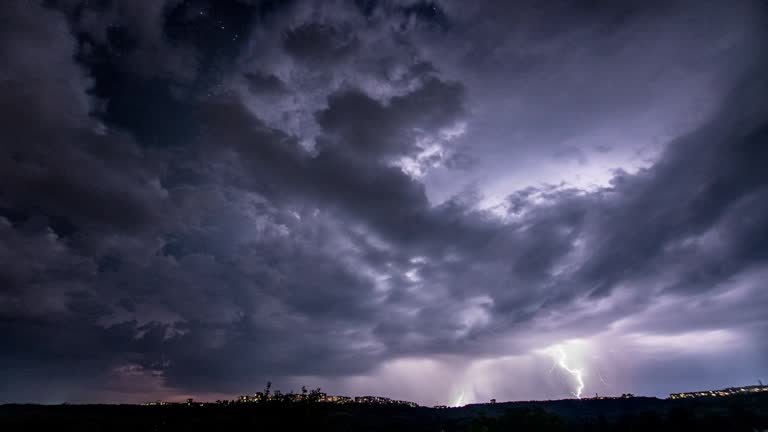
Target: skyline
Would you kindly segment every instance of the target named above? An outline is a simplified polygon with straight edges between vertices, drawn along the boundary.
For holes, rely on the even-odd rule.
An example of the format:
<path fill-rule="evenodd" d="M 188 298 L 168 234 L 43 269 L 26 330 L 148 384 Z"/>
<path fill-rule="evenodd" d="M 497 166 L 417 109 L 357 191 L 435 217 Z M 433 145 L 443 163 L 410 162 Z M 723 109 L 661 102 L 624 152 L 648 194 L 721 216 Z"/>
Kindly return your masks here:
<path fill-rule="evenodd" d="M 502 400 L 556 399 L 597 394 L 657 395 L 745 385 L 768 379 L 768 62 L 768 4 L 764 1 L 541 1 L 491 2 L 391 0 L 274 1 L 270 0 L 10 1 L 0 3 L 0 340 L 0 403 L 123 402 L 194 398 L 213 400 L 244 393 L 269 381 L 282 388 L 319 387 L 331 394 L 375 394 L 430 406 Z"/>
<path fill-rule="evenodd" d="M 291 402 L 306 401 L 339 404 L 364 403 L 403 405 L 414 407 L 421 406 L 413 402 L 401 400 L 396 400 L 385 397 L 373 396 L 362 396 L 328 395 L 319 388 L 315 390 L 318 395 L 316 399 L 310 400 L 305 392 L 297 393 L 292 390 L 288 394 L 279 393 L 273 396 L 278 400 L 287 400 Z M 664 399 L 674 399 L 722 397 L 768 392 L 768 387 L 760 381 L 758 385 L 747 386 L 679 393 L 671 393 Z M 172 402 L 164 401 L 158 401 L 142 403 L 142 405 L 162 405 L 170 403 L 215 403 L 219 404 L 240 403 L 261 403 L 270 398 L 263 392 L 256 392 L 253 396 L 241 395 L 233 399 L 210 401 L 199 401 L 192 398 Z M 626 393 L 619 395 L 598 395 L 574 398 L 588 400 L 625 399 L 638 397 L 642 398 L 647 396 Z M 473 404 L 487 404 L 523 402 L 547 402 L 532 400 L 510 401 L 498 401 L 493 398 L 488 401 L 478 401 Z M 436 405 L 432 408 L 458 408 L 467 406 L 458 399 L 457 403 L 449 405 Z"/>
<path fill-rule="evenodd" d="M 257 391 L 251 395 L 247 394 L 225 399 L 209 400 L 200 400 L 193 397 L 176 398 L 175 400 L 164 400 L 146 401 L 139 404 L 145 406 L 215 404 L 219 405 L 265 403 L 271 402 L 290 403 L 302 402 L 307 403 L 347 404 L 376 404 L 434 408 L 438 409 L 453 408 L 459 408 L 475 404 L 497 404 L 539 402 L 554 402 L 570 400 L 610 400 L 640 398 L 665 399 L 669 400 L 682 399 L 741 396 L 759 393 L 768 392 L 768 387 L 758 380 L 758 385 L 752 385 L 686 392 L 678 393 L 671 393 L 665 398 L 654 397 L 629 393 L 623 393 L 619 395 L 601 395 L 597 393 L 593 396 L 575 397 L 551 400 L 535 400 L 498 401 L 494 397 L 488 401 L 479 401 L 465 404 L 462 400 L 463 395 L 455 403 L 447 405 L 442 404 L 429 407 L 411 401 L 399 400 L 381 396 L 371 395 L 362 396 L 356 395 L 332 395 L 325 392 L 320 388 L 310 390 L 303 386 L 300 391 L 290 390 L 284 393 L 279 389 L 272 389 L 269 381 L 264 391 Z M 111 405 L 109 401 L 103 401 L 98 404 Z M 62 405 L 73 405 L 67 401 Z"/>

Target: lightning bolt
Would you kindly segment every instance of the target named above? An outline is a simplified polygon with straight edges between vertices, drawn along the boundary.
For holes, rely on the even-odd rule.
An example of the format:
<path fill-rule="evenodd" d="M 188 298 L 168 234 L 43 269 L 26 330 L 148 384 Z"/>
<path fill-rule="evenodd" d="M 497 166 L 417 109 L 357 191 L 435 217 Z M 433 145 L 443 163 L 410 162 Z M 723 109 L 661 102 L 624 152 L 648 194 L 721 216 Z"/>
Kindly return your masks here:
<path fill-rule="evenodd" d="M 457 399 L 452 406 L 457 407 L 463 406 L 462 405 L 462 404 L 465 394 L 463 390 L 460 396 Z"/>
<path fill-rule="evenodd" d="M 572 393 L 576 398 L 581 399 L 581 395 L 584 388 L 583 373 L 582 369 L 574 369 L 570 368 L 567 364 L 567 356 L 565 352 L 561 346 L 557 346 L 559 356 L 557 360 L 557 365 L 562 369 L 568 373 L 573 376 L 577 383 L 576 392 Z"/>
<path fill-rule="evenodd" d="M 598 376 L 601 382 L 607 387 L 610 385 L 604 380 L 604 379 L 600 373 L 598 371 Z"/>

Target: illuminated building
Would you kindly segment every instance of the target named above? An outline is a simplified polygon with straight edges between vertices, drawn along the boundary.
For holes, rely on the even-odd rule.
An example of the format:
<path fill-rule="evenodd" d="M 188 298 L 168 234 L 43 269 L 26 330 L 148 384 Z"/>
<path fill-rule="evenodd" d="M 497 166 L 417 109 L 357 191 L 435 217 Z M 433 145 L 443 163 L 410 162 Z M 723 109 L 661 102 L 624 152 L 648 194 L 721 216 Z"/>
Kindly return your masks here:
<path fill-rule="evenodd" d="M 353 402 L 352 398 L 347 396 L 327 395 L 325 395 L 319 399 L 320 402 L 335 403 L 341 404 L 345 403 L 349 403 Z"/>
<path fill-rule="evenodd" d="M 669 399 L 683 399 L 705 397 L 718 397 L 749 394 L 763 392 L 768 392 L 768 386 L 761 384 L 759 385 L 726 388 L 718 390 L 709 390 L 692 392 L 676 393 L 671 393 Z"/>
<path fill-rule="evenodd" d="M 369 404 L 392 405 L 396 405 L 413 407 L 417 407 L 419 405 L 411 401 L 398 400 L 394 400 L 386 397 L 374 396 L 360 396 L 355 398 L 354 403 Z"/>

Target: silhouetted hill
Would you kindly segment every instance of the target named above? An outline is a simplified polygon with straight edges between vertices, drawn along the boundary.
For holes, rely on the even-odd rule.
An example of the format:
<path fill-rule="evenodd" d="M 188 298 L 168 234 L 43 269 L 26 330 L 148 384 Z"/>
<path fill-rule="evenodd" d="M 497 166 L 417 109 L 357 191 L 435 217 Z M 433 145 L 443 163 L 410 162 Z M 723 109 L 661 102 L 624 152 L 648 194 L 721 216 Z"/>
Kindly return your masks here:
<path fill-rule="evenodd" d="M 651 397 L 633 397 L 635 398 L 607 399 L 572 399 L 545 401 L 508 402 L 492 404 L 472 404 L 461 408 L 450 410 L 456 412 L 456 414 L 465 416 L 483 413 L 487 415 L 500 415 L 511 409 L 542 409 L 551 414 L 570 418 L 604 416 L 613 417 L 619 415 L 630 414 L 649 410 L 660 412 L 666 412 L 670 407 L 670 401 Z"/>
<path fill-rule="evenodd" d="M 342 405 L 318 403 L 275 403 L 190 406 L 180 405 L 158 406 L 117 405 L 0 405 L 0 430 L 157 431 L 187 431 L 236 430 L 269 431 L 307 430 L 318 431 L 517 431 L 650 431 L 657 432 L 686 430 L 707 431 L 751 431 L 768 429 L 768 394 L 753 395 L 685 400 L 664 400 L 653 398 L 639 398 L 600 400 L 567 400 L 467 405 L 461 408 L 437 409 L 422 407 L 414 408 L 399 406 L 352 404 Z"/>

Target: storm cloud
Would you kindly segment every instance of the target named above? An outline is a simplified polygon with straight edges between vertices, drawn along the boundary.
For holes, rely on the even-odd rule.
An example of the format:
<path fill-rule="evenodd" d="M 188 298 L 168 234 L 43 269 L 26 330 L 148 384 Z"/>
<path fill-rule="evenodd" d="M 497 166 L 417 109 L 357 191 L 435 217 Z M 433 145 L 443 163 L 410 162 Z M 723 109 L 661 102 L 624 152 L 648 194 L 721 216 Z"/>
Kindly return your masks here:
<path fill-rule="evenodd" d="M 613 2 L 602 5 L 586 2 L 334 1 L 330 2 L 212 1 L 10 1 L 0 4 L 0 263 L 0 402 L 127 401 L 185 397 L 216 398 L 255 392 L 269 380 L 284 390 L 316 385 L 331 393 L 382 394 L 423 403 L 449 403 L 464 393 L 465 401 L 571 397 L 574 383 L 550 370 L 552 348 L 559 346 L 585 374 L 586 392 L 660 394 L 709 386 L 748 384 L 765 374 L 768 363 L 768 260 L 768 59 L 765 54 L 767 12 L 765 2 Z"/>

